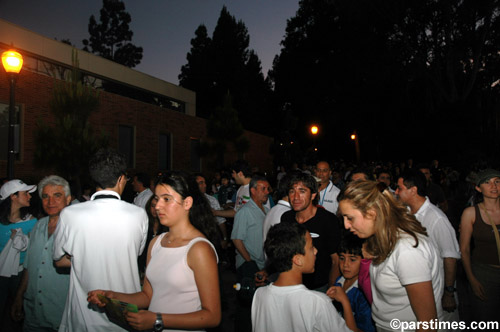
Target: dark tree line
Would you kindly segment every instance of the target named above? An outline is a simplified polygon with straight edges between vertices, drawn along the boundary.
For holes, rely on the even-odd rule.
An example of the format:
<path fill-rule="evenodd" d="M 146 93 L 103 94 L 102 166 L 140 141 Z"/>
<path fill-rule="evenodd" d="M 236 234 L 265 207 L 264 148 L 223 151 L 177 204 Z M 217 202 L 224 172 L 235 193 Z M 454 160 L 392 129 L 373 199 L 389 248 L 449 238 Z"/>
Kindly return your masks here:
<path fill-rule="evenodd" d="M 500 0 L 461 0 L 301 0 L 296 15 L 288 20 L 281 51 L 275 58 L 272 69 L 265 80 L 258 55 L 248 47 L 250 39 L 247 28 L 223 7 L 211 37 L 204 24 L 197 28 L 179 78 L 180 85 L 197 92 L 197 114 L 212 121 L 219 121 L 221 109 L 234 110 L 230 122 L 239 129 L 239 121 L 244 128 L 275 136 L 277 141 L 274 151 L 277 155 L 284 149 L 302 156 L 314 144 L 320 148 L 318 153 L 333 158 L 353 158 L 354 147 L 348 136 L 354 131 L 358 132 L 363 159 L 390 159 L 406 157 L 467 160 L 479 157 L 481 153 L 498 154 L 500 145 L 499 132 Z M 130 17 L 121 1 L 104 0 L 99 25 L 92 15 L 89 24 L 90 39 L 85 42 L 93 52 L 132 67 L 142 59 L 142 48 L 131 45 Z M 307 130 L 314 121 L 320 125 L 320 134 L 314 143 Z M 219 137 L 213 139 L 235 141 L 234 137 Z M 220 128 L 221 123 L 211 123 L 211 128 Z M 292 150 L 289 143 L 293 141 L 295 145 Z M 229 97 L 232 106 L 226 105 Z"/>
<path fill-rule="evenodd" d="M 275 95 L 281 105 L 288 105 L 298 124 L 295 134 L 303 137 L 309 120 L 320 120 L 325 131 L 322 141 L 327 143 L 332 156 L 352 156 L 353 149 L 347 135 L 355 129 L 359 133 L 362 152 L 367 159 L 383 158 L 387 159 L 409 155 L 426 157 L 471 158 L 479 151 L 498 150 L 498 134 L 499 88 L 497 84 L 499 61 L 499 1 L 439 1 L 435 0 L 413 1 L 385 0 L 303 0 L 295 17 L 289 19 L 281 53 L 275 59 L 272 74 Z"/>
<path fill-rule="evenodd" d="M 264 121 L 269 113 L 269 106 L 270 88 L 262 73 L 261 63 L 256 53 L 249 49 L 250 36 L 244 23 L 232 16 L 224 5 L 211 38 L 204 24 L 200 25 L 195 32 L 195 36 L 191 41 L 191 49 L 187 56 L 187 64 L 182 66 L 179 81 L 180 85 L 189 89 L 194 90 L 197 94 L 197 115 L 206 118 L 210 118 L 217 108 L 223 105 L 228 94 L 232 97 L 232 105 L 237 110 L 239 119 L 243 124 L 245 128 L 259 132 L 269 133 L 270 124 Z"/>

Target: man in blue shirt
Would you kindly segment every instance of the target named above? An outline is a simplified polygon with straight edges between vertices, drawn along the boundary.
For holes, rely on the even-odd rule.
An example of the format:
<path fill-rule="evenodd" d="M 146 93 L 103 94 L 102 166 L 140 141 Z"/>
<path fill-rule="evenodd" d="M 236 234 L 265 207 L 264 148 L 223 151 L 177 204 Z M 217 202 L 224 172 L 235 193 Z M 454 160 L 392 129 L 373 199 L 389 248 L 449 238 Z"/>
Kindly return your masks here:
<path fill-rule="evenodd" d="M 264 266 L 265 261 L 263 247 L 263 239 L 262 235 L 263 229 L 263 222 L 268 211 L 267 207 L 264 206 L 268 198 L 270 185 L 266 178 L 261 176 L 253 176 L 250 182 L 250 193 L 251 199 L 236 213 L 231 238 L 237 251 L 236 260 L 236 266 L 238 271 L 245 263 L 255 261 L 260 271 Z"/>
<path fill-rule="evenodd" d="M 239 282 L 243 283 L 244 279 L 252 281 L 256 272 L 263 269 L 265 262 L 263 244 L 263 223 L 268 210 L 265 204 L 268 199 L 270 189 L 270 185 L 265 177 L 258 175 L 254 175 L 249 182 L 250 200 L 245 204 L 238 211 L 235 216 L 231 238 L 236 249 L 236 258 L 237 278 Z M 242 296 L 237 303 L 235 322 L 235 330 L 241 332 L 249 332 L 252 330 L 250 305 Z"/>
<path fill-rule="evenodd" d="M 24 270 L 11 313 L 13 319 L 18 321 L 23 318 L 23 296 L 24 298 L 24 331 L 58 331 L 65 304 L 69 286 L 69 270 L 63 271 L 55 268 L 52 261 L 53 245 L 53 238 L 52 234 L 56 228 L 61 210 L 71 202 L 70 188 L 68 182 L 59 176 L 52 175 L 42 179 L 38 186 L 43 208 L 47 216 L 39 220 L 30 233 L 30 242 L 24 264 Z"/>

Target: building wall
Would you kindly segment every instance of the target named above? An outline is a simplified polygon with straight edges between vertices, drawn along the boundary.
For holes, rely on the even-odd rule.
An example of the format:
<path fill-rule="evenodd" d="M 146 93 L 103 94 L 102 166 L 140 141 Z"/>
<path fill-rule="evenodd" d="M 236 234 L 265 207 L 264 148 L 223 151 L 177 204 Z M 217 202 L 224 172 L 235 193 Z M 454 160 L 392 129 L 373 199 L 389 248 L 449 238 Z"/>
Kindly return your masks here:
<path fill-rule="evenodd" d="M 107 92 L 100 91 L 100 105 L 98 111 L 91 115 L 90 120 L 95 130 L 105 132 L 110 139 L 110 145 L 116 148 L 118 144 L 118 131 L 119 125 L 132 126 L 135 130 L 135 165 L 131 171 L 144 171 L 154 175 L 158 170 L 158 146 L 160 133 L 170 133 L 172 140 L 172 169 L 190 170 L 191 160 L 191 138 L 206 139 L 206 120 L 128 98 Z M 15 163 L 15 177 L 35 181 L 50 173 L 50 170 L 44 170 L 36 169 L 33 164 L 33 158 L 35 147 L 34 136 L 37 120 L 41 119 L 48 124 L 54 124 L 54 119 L 49 107 L 56 79 L 26 70 L 22 70 L 18 77 L 15 92 L 16 104 L 21 105 L 23 118 L 21 130 L 21 159 Z M 250 142 L 250 149 L 244 156 L 252 165 L 256 166 L 262 171 L 269 172 L 272 168 L 272 158 L 268 151 L 272 141 L 270 137 L 247 131 L 245 134 Z M 9 104 L 9 86 L 6 73 L 0 69 L 0 103 Z M 209 175 L 215 170 L 210 167 L 209 156 L 201 160 L 202 171 Z M 0 177 L 6 176 L 6 156 L 2 156 L 0 162 Z M 227 165 L 238 158 L 236 151 L 229 150 L 226 159 Z"/>
<path fill-rule="evenodd" d="M 196 96 L 195 92 L 126 67 L 82 50 L 76 50 L 80 71 L 100 82 L 97 86 L 105 81 L 122 84 L 127 87 L 150 93 L 160 98 L 160 104 L 166 100 L 180 103 L 184 106 L 178 111 L 166 104 L 162 107 L 100 90 L 100 103 L 98 111 L 91 115 L 90 121 L 96 132 L 102 131 L 108 135 L 111 147 L 118 148 L 118 134 L 120 124 L 134 128 L 135 146 L 135 162 L 130 170 L 155 174 L 159 167 L 159 134 L 171 134 L 171 169 L 191 170 L 191 139 L 206 140 L 206 120 L 196 117 Z M 37 180 L 52 171 L 35 169 L 33 162 L 35 147 L 34 136 L 37 120 L 41 119 L 48 124 L 53 124 L 54 120 L 49 107 L 56 81 L 65 75 L 59 69 L 70 68 L 73 64 L 74 48 L 58 41 L 43 36 L 4 20 L 0 19 L 0 53 L 9 48 L 14 48 L 24 56 L 25 64 L 18 78 L 15 93 L 16 104 L 22 107 L 20 159 L 15 162 L 15 176 L 27 180 Z M 245 132 L 251 146 L 244 158 L 264 172 L 272 170 L 272 158 L 269 153 L 269 148 L 272 142 L 272 138 L 250 132 Z M 5 71 L 0 69 L 0 103 L 9 105 L 9 84 Z M 209 176 L 215 171 L 212 167 L 211 155 L 201 159 L 201 170 Z M 0 156 L 0 178 L 7 175 L 7 156 Z M 238 158 L 237 152 L 229 150 L 225 160 L 227 165 Z"/>

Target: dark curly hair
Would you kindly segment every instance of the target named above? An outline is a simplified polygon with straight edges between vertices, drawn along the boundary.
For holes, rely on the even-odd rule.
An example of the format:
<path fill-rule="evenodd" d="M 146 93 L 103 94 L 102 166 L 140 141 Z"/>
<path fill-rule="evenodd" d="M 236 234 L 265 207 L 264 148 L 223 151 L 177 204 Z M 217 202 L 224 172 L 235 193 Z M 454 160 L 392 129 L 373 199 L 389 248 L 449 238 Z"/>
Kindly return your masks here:
<path fill-rule="evenodd" d="M 268 257 L 268 264 L 277 272 L 282 272 L 289 271 L 292 267 L 292 259 L 297 254 L 305 254 L 305 247 L 306 241 L 305 236 L 307 229 L 301 224 L 295 222 L 291 223 L 286 222 L 277 224 L 271 227 L 268 233 L 264 246 L 265 251 Z"/>

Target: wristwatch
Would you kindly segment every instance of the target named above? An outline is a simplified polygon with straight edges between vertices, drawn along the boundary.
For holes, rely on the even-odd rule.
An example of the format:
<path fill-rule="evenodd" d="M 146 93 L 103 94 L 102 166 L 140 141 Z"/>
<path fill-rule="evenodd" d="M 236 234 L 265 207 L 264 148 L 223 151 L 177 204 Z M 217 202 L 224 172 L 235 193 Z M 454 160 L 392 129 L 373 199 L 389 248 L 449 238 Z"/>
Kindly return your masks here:
<path fill-rule="evenodd" d="M 457 290 L 452 286 L 446 286 L 445 288 L 445 292 L 446 291 L 450 293 L 453 293 Z"/>
<path fill-rule="evenodd" d="M 164 330 L 164 326 L 161 313 L 157 313 L 156 316 L 156 320 L 154 324 L 154 331 L 160 332 Z"/>

